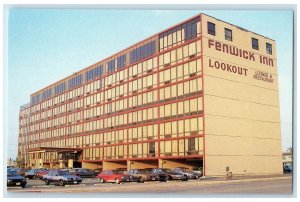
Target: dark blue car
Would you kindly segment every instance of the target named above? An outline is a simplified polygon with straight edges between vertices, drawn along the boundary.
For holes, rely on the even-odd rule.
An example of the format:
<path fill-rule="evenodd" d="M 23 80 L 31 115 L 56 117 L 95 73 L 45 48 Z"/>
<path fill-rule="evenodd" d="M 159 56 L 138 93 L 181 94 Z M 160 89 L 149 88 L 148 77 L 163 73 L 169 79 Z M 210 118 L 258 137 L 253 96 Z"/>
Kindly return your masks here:
<path fill-rule="evenodd" d="M 22 188 L 26 188 L 25 187 L 27 183 L 26 179 L 18 174 L 16 171 L 8 171 L 7 174 L 7 187 L 12 186 L 21 186 Z"/>

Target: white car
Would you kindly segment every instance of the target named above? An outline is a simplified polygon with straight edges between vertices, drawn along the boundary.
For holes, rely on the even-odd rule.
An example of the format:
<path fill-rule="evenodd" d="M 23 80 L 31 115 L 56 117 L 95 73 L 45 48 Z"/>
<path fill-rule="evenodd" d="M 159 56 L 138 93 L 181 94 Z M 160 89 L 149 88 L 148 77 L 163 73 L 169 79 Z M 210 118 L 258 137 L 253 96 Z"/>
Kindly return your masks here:
<path fill-rule="evenodd" d="M 47 174 L 42 177 L 42 180 L 45 181 L 46 185 L 49 185 L 50 183 L 59 184 L 60 186 L 64 186 L 67 184 L 79 184 L 82 182 L 82 178 L 78 176 L 73 175 L 67 171 L 60 171 L 52 170 Z"/>

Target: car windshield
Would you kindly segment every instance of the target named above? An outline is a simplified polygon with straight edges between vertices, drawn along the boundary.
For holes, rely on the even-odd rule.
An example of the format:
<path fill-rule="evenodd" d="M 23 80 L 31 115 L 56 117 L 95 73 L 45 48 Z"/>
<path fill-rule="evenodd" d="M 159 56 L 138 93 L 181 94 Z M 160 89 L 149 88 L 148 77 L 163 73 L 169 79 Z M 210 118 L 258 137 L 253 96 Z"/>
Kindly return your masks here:
<path fill-rule="evenodd" d="M 179 168 L 184 172 L 186 172 L 191 171 L 186 168 Z"/>
<path fill-rule="evenodd" d="M 58 173 L 60 176 L 65 175 L 69 175 L 71 174 L 67 171 L 58 171 Z"/>
<path fill-rule="evenodd" d="M 7 174 L 7 176 L 19 176 L 17 172 L 15 171 L 8 171 Z"/>
<path fill-rule="evenodd" d="M 120 170 L 113 170 L 113 174 L 124 174 L 124 172 Z"/>

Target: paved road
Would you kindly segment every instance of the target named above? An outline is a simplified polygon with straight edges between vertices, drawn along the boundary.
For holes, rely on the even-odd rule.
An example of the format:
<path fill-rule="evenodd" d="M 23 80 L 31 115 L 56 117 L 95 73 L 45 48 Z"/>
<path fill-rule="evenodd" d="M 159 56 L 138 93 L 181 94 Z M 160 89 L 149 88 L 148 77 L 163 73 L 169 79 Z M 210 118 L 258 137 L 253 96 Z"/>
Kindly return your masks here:
<path fill-rule="evenodd" d="M 137 183 L 133 182 L 120 184 L 120 185 L 109 183 L 101 184 L 98 179 L 84 179 L 83 183 L 79 185 L 73 185 L 62 187 L 52 185 L 47 187 L 42 180 L 28 180 L 28 185 L 25 189 L 17 188 L 8 188 L 8 192 L 65 192 L 83 192 L 106 193 L 115 193 L 130 194 L 131 197 L 133 193 L 146 194 L 162 194 L 172 196 L 179 194 L 221 194 L 221 195 L 226 194 L 292 194 L 292 175 L 279 175 L 277 176 L 269 176 L 257 177 L 239 178 L 227 181 L 221 178 L 209 178 L 197 180 L 192 180 L 185 182 L 178 181 L 162 182 L 155 182 Z"/>

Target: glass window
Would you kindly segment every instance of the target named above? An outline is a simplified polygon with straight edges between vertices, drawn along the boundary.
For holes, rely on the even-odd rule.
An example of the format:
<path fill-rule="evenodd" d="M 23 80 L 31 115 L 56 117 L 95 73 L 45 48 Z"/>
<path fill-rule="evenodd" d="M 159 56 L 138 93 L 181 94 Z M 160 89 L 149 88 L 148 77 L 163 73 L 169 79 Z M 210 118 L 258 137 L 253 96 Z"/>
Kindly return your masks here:
<path fill-rule="evenodd" d="M 266 43 L 266 53 L 268 54 L 272 54 L 272 45 L 268 43 Z"/>
<path fill-rule="evenodd" d="M 195 138 L 192 138 L 188 139 L 188 151 L 194 151 L 195 149 Z"/>
<path fill-rule="evenodd" d="M 155 154 L 155 142 L 150 142 L 149 145 L 149 154 Z"/>
<path fill-rule="evenodd" d="M 231 41 L 232 41 L 232 30 L 225 28 L 225 39 Z"/>
<path fill-rule="evenodd" d="M 252 38 L 252 48 L 258 50 L 259 50 L 258 39 Z"/>
<path fill-rule="evenodd" d="M 210 22 L 207 23 L 208 29 L 208 34 L 215 35 L 215 24 Z"/>

